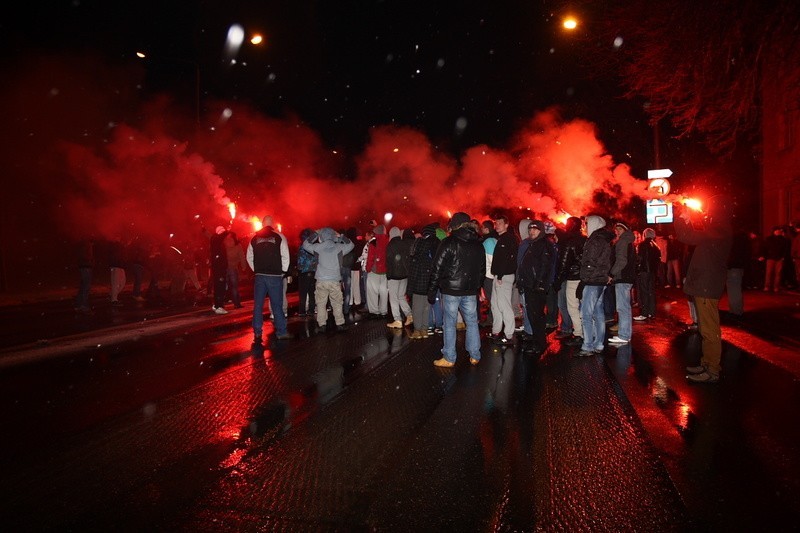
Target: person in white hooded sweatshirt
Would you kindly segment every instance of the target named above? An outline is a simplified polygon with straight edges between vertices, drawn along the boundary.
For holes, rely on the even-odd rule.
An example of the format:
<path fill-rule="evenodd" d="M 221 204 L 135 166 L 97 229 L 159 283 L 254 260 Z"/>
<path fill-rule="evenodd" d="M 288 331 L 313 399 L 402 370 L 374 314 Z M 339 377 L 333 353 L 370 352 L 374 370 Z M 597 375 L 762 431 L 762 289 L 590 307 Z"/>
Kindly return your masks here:
<path fill-rule="evenodd" d="M 607 286 L 613 281 L 610 275 L 612 264 L 612 251 L 611 242 L 614 236 L 612 232 L 606 229 L 606 220 L 594 214 L 586 217 L 588 239 L 585 243 L 581 259 L 580 278 L 580 283 L 577 290 L 581 303 L 582 330 L 584 335 L 582 347 L 578 355 L 585 356 L 602 353 L 605 342 L 605 315 L 603 305 L 603 296 Z"/>

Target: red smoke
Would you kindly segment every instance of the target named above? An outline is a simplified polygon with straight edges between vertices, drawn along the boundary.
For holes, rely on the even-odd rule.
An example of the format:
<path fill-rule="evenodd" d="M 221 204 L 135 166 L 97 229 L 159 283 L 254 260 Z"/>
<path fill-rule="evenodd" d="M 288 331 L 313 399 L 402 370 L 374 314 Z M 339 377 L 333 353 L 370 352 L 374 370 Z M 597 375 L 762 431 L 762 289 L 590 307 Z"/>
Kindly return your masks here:
<path fill-rule="evenodd" d="M 598 212 L 609 217 L 622 215 L 634 197 L 647 197 L 646 182 L 632 177 L 627 166 L 615 164 L 598 139 L 595 125 L 583 120 L 563 121 L 555 110 L 540 112 L 504 147 L 475 146 L 458 155 L 440 152 L 423 133 L 410 127 L 376 126 L 359 154 L 333 154 L 314 131 L 295 118 L 278 119 L 266 117 L 241 104 L 203 102 L 208 111 L 199 128 L 183 114 L 174 113 L 175 103 L 161 98 L 141 105 L 122 122 L 120 116 L 96 117 L 109 131 L 104 139 L 67 134 L 68 125 L 59 122 L 63 135 L 54 134 L 56 142 L 38 147 L 61 168 L 65 179 L 30 183 L 59 199 L 51 205 L 62 222 L 58 229 L 75 238 L 91 234 L 100 237 L 125 239 L 136 234 L 152 239 L 166 239 L 171 233 L 183 238 L 199 234 L 200 224 L 210 228 L 229 224 L 228 202 L 236 202 L 237 217 L 232 228 L 240 234 L 252 232 L 252 218 L 270 214 L 296 244 L 301 228 L 328 225 L 338 228 L 361 227 L 371 218 L 381 219 L 387 211 L 395 214 L 392 225 L 417 228 L 432 221 L 446 222 L 446 212 L 464 211 L 481 220 L 498 209 L 528 209 L 537 216 L 555 218 L 562 210 L 578 216 Z M 352 158 L 358 171 L 350 181 L 339 175 L 340 158 Z M 88 96 L 98 93 L 104 76 L 89 73 L 79 82 L 89 87 Z M 47 85 L 39 86 L 38 98 L 45 98 Z M 55 106 L 50 113 L 68 112 Z M 75 99 L 61 103 L 71 107 Z"/>

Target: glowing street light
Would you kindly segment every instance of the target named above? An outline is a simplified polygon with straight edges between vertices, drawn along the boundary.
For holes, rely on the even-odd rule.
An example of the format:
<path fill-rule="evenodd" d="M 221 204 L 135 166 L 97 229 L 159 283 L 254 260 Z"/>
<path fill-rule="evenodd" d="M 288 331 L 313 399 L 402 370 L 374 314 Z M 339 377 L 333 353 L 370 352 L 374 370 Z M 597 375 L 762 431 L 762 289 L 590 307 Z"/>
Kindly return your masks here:
<path fill-rule="evenodd" d="M 576 29 L 578 25 L 578 23 L 577 19 L 571 16 L 569 16 L 564 19 L 562 24 L 564 28 L 571 31 Z"/>

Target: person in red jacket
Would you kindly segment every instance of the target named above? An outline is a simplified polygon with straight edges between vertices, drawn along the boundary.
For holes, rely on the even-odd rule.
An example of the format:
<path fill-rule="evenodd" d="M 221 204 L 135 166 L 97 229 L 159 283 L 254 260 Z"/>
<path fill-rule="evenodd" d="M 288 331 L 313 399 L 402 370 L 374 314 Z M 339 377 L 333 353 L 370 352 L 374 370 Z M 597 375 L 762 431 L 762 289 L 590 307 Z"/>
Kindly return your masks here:
<path fill-rule="evenodd" d="M 368 249 L 366 265 L 367 281 L 366 286 L 368 311 L 372 318 L 381 318 L 385 319 L 388 313 L 388 283 L 386 273 L 386 249 L 389 241 L 384 225 L 374 227 L 375 238 L 368 245 Z"/>

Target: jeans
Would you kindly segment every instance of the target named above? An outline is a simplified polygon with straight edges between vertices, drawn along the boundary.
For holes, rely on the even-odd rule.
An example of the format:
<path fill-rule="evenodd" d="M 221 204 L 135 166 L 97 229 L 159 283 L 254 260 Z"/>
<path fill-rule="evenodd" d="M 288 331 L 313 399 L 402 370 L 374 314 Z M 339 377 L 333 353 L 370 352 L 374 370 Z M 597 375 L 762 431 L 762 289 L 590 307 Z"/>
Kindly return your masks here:
<path fill-rule="evenodd" d="M 80 283 L 78 293 L 76 299 L 76 307 L 81 308 L 85 308 L 89 307 L 89 296 L 92 278 L 92 267 L 79 267 Z"/>
<path fill-rule="evenodd" d="M 546 292 L 546 323 L 547 327 L 553 327 L 558 326 L 558 316 L 559 312 L 558 301 L 558 291 L 551 285 Z"/>
<path fill-rule="evenodd" d="M 315 286 L 314 271 L 308 272 L 300 272 L 298 278 L 299 306 L 299 313 L 303 315 L 314 315 L 315 311 L 315 296 L 314 298 Z"/>
<path fill-rule="evenodd" d="M 583 338 L 582 350 L 589 351 L 599 351 L 603 349 L 605 340 L 605 315 L 603 306 L 605 286 L 586 285 L 583 290 L 583 296 L 580 303 L 582 320 Z"/>
<path fill-rule="evenodd" d="M 558 292 L 558 307 L 561 318 L 560 331 L 566 333 L 572 333 L 573 329 L 573 325 L 567 304 L 567 284 L 565 280 L 562 284 Z"/>
<path fill-rule="evenodd" d="M 729 268 L 727 272 L 726 289 L 728 296 L 729 313 L 736 315 L 742 315 L 744 312 L 742 286 L 742 282 L 744 271 L 744 269 L 738 268 Z"/>
<path fill-rule="evenodd" d="M 254 336 L 260 338 L 262 334 L 264 317 L 264 306 L 265 298 L 269 296 L 270 302 L 270 307 L 274 316 L 275 331 L 277 335 L 283 335 L 287 334 L 286 318 L 283 309 L 283 276 L 277 275 L 255 275 L 254 288 L 254 295 L 253 326 Z"/>
<path fill-rule="evenodd" d="M 442 328 L 443 324 L 442 296 L 440 291 L 437 290 L 436 298 L 435 303 L 430 305 L 430 318 L 429 323 L 436 327 Z"/>
<path fill-rule="evenodd" d="M 144 266 L 134 262 L 131 266 L 132 275 L 133 275 L 132 295 L 135 297 L 141 297 L 142 289 L 141 291 L 144 275 Z"/>
<path fill-rule="evenodd" d="M 526 296 L 525 292 L 519 294 L 520 304 L 525 311 L 523 314 L 523 328 L 524 332 L 528 335 L 532 335 L 533 333 L 532 325 L 527 310 Z"/>
<path fill-rule="evenodd" d="M 458 314 L 460 309 L 466 326 L 466 333 L 465 346 L 467 351 L 472 359 L 480 360 L 480 337 L 478 328 L 476 299 L 474 295 L 458 296 L 443 294 L 441 297 L 443 302 L 444 318 L 443 338 L 444 342 L 442 353 L 445 359 L 450 362 L 456 362 L 456 325 Z"/>
<path fill-rule="evenodd" d="M 617 336 L 622 339 L 630 341 L 632 334 L 632 322 L 631 295 L 632 283 L 615 283 L 616 309 L 618 317 L 618 331 Z"/>
<path fill-rule="evenodd" d="M 239 272 L 237 267 L 231 268 L 229 267 L 226 274 L 226 280 L 227 288 L 233 302 L 234 306 L 238 307 L 241 306 L 241 300 L 239 292 Z"/>
<path fill-rule="evenodd" d="M 351 273 L 351 268 L 341 268 L 340 272 L 341 276 L 342 289 L 343 299 L 343 314 L 348 315 L 350 311 L 351 291 L 352 286 Z"/>
<path fill-rule="evenodd" d="M 545 292 L 537 290 L 526 288 L 523 295 L 525 303 L 526 317 L 530 322 L 532 328 L 533 344 L 534 349 L 540 351 L 544 351 L 546 347 L 546 322 L 545 309 L 547 296 Z"/>

